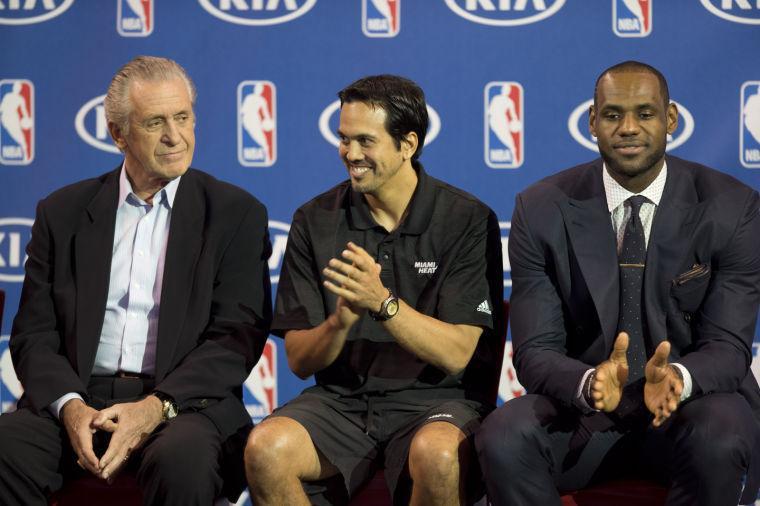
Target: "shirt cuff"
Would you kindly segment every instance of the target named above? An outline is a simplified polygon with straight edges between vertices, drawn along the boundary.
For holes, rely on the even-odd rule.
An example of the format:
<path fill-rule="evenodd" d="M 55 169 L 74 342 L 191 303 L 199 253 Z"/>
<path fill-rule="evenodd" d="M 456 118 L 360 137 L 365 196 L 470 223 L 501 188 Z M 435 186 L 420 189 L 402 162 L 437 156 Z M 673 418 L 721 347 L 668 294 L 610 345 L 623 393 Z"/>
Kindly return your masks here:
<path fill-rule="evenodd" d="M 583 388 L 589 376 L 593 373 L 595 369 L 591 368 L 586 371 L 582 377 L 577 388 L 576 393 L 576 401 L 578 406 L 586 413 L 595 412 L 600 411 L 593 407 L 588 404 L 583 393 Z"/>
<path fill-rule="evenodd" d="M 678 368 L 681 373 L 683 380 L 683 389 L 680 398 L 680 402 L 682 402 L 689 398 L 692 394 L 693 384 L 692 378 L 689 372 L 686 367 L 679 363 L 672 363 L 672 365 Z"/>
<path fill-rule="evenodd" d="M 74 399 L 85 400 L 78 393 L 72 392 L 64 395 L 55 401 L 54 401 L 48 406 L 48 410 L 54 415 L 56 419 L 60 420 L 60 411 L 65 404 L 70 400 Z"/>

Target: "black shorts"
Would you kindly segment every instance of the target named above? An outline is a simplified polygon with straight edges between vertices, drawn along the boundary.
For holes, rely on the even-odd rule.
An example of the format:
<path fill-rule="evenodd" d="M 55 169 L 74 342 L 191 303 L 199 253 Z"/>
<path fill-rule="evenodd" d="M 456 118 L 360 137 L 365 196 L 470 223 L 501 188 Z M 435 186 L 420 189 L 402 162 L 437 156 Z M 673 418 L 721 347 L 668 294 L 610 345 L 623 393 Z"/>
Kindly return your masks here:
<path fill-rule="evenodd" d="M 417 430 L 427 423 L 441 421 L 449 422 L 462 430 L 472 444 L 472 437 L 489 408 L 480 402 L 463 399 L 444 399 L 402 400 L 403 393 L 361 398 L 342 396 L 313 387 L 273 412 L 272 416 L 283 416 L 293 419 L 305 427 L 318 451 L 339 470 L 340 477 L 304 483 L 304 488 L 313 504 L 345 504 L 374 474 L 379 467 L 383 467 L 386 481 L 395 504 L 408 504 L 411 486 L 408 476 L 407 460 L 410 443 Z"/>

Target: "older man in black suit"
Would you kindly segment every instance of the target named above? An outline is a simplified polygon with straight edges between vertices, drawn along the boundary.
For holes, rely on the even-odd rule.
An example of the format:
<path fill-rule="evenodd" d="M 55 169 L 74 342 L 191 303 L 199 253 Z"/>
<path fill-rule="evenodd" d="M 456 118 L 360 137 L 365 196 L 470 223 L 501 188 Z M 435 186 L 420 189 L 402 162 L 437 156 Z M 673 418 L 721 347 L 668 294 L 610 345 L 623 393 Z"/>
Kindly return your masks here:
<path fill-rule="evenodd" d="M 241 401 L 242 385 L 262 351 L 271 318 L 271 299 L 267 265 L 270 248 L 265 207 L 247 193 L 190 167 L 194 148 L 194 85 L 178 63 L 164 58 L 138 57 L 121 68 L 112 81 L 105 102 L 111 135 L 125 156 L 123 164 L 113 172 L 63 188 L 40 202 L 30 244 L 23 293 L 9 343 L 15 368 L 25 391 L 17 411 L 0 417 L 0 504 L 46 504 L 46 496 L 80 467 L 108 481 L 126 465 L 134 467 L 146 504 L 210 504 L 223 492 L 235 497 L 242 488 L 242 451 L 238 444 L 250 428 L 250 419 Z"/>

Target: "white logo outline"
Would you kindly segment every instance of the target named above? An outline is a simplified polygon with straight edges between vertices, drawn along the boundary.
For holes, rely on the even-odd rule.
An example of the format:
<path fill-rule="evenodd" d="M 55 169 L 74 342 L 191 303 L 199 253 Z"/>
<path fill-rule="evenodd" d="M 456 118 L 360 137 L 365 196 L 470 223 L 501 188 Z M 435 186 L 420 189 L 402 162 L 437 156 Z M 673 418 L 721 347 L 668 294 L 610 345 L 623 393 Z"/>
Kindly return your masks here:
<path fill-rule="evenodd" d="M 490 26 L 505 26 L 510 27 L 530 24 L 541 21 L 555 14 L 565 4 L 566 0 L 556 0 L 554 4 L 543 12 L 522 18 L 512 19 L 503 19 L 503 20 L 487 18 L 470 13 L 460 7 L 455 0 L 445 0 L 449 9 L 459 16 L 469 21 Z"/>
<path fill-rule="evenodd" d="M 6 218 L 0 218 L 0 227 L 8 225 L 16 225 L 29 227 L 31 236 L 31 231 L 34 221 L 33 219 L 20 217 L 8 217 Z M 5 282 L 23 282 L 26 273 L 18 274 L 5 274 L 0 271 L 0 281 Z M 26 257 L 22 262 L 22 266 L 26 263 Z M 25 247 L 21 247 L 21 250 L 24 251 Z"/>
<path fill-rule="evenodd" d="M 75 117 L 75 130 L 82 140 L 91 146 L 106 152 L 120 155 L 121 153 L 118 147 L 114 145 L 100 140 L 92 136 L 86 129 L 84 124 L 87 114 L 92 110 L 100 103 L 102 103 L 106 95 L 100 95 L 88 101 L 80 108 Z"/>
<path fill-rule="evenodd" d="M 328 105 L 321 113 L 318 120 L 318 127 L 320 132 L 325 140 L 336 148 L 340 146 L 340 141 L 335 133 L 330 128 L 329 122 L 333 114 L 340 110 L 340 100 L 336 100 Z M 431 105 L 427 104 L 427 109 L 430 125 L 427 133 L 425 137 L 425 142 L 424 146 L 427 146 L 435 140 L 441 131 L 441 122 L 439 114 Z"/>
<path fill-rule="evenodd" d="M 239 25 L 254 26 L 269 26 L 288 22 L 304 15 L 313 8 L 318 0 L 306 0 L 302 6 L 290 13 L 278 17 L 261 19 L 245 18 L 238 17 L 224 12 L 220 9 L 211 4 L 211 0 L 198 0 L 201 7 L 213 16 L 223 21 Z"/>
<path fill-rule="evenodd" d="M 756 25 L 760 25 L 760 18 L 744 18 L 740 16 L 729 14 L 713 5 L 709 0 L 701 0 L 702 5 L 710 12 L 716 16 L 721 18 L 735 23 Z"/>
<path fill-rule="evenodd" d="M 46 13 L 28 18 L 6 18 L 0 17 L 0 25 L 19 25 L 34 24 L 43 22 L 63 14 L 73 4 L 74 0 L 64 0 L 58 7 Z"/>

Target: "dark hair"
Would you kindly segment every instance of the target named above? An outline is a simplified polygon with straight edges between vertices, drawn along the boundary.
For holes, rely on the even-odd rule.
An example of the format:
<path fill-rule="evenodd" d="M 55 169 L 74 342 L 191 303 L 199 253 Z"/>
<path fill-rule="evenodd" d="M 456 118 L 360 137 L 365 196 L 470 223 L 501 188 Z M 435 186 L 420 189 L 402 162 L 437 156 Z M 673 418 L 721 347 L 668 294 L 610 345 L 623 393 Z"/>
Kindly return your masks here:
<path fill-rule="evenodd" d="M 409 132 L 415 132 L 418 138 L 418 146 L 412 157 L 412 164 L 416 163 L 422 151 L 429 122 L 424 93 L 418 85 L 409 79 L 393 75 L 378 75 L 361 78 L 338 92 L 342 108 L 345 103 L 362 102 L 383 109 L 386 113 L 385 129 L 393 139 L 397 149 L 400 149 L 401 142 Z"/>
<path fill-rule="evenodd" d="M 648 64 L 636 61 L 628 60 L 617 64 L 603 71 L 598 77 L 595 84 L 594 93 L 594 107 L 596 107 L 599 84 L 602 78 L 606 75 L 611 73 L 640 72 L 648 72 L 652 74 L 658 79 L 661 93 L 662 93 L 666 109 L 670 102 L 668 85 L 666 79 L 660 71 Z"/>

